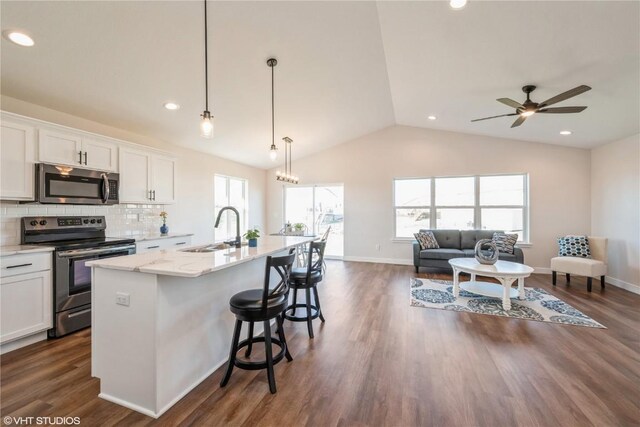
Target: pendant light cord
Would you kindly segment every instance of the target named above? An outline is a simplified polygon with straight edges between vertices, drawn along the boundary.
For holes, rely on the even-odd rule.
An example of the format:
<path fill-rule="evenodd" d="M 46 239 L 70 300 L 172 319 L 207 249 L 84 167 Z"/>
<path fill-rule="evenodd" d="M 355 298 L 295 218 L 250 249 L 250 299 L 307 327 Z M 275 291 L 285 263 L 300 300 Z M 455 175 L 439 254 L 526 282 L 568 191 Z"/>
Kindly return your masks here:
<path fill-rule="evenodd" d="M 204 30 L 205 40 L 205 107 L 206 111 L 209 111 L 208 104 L 208 45 L 207 22 L 207 0 L 204 0 L 204 18 L 205 26 Z"/>
<path fill-rule="evenodd" d="M 271 66 L 272 82 L 272 146 L 276 145 L 275 144 L 275 133 L 274 106 L 274 66 Z"/>

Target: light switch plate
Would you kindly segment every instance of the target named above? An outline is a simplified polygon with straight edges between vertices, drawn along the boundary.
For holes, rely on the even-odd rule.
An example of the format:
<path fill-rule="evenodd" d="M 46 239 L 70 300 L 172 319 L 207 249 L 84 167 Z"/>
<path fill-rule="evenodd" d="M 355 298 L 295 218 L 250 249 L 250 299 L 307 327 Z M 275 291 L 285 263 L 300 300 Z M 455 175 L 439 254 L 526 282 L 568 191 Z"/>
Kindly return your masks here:
<path fill-rule="evenodd" d="M 116 295 L 116 304 L 126 306 L 128 307 L 130 304 L 130 294 L 121 292 L 117 292 Z"/>

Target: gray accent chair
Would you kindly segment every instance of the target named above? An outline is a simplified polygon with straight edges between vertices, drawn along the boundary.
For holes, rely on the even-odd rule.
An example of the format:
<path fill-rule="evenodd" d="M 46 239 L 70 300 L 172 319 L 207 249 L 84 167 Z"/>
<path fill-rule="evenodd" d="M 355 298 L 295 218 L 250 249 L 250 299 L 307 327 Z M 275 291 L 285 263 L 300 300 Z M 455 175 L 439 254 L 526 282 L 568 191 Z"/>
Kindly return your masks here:
<path fill-rule="evenodd" d="M 414 265 L 417 273 L 421 267 L 452 270 L 448 262 L 448 259 L 464 257 L 474 257 L 475 246 L 477 241 L 481 239 L 491 239 L 494 232 L 503 232 L 499 230 L 420 230 L 421 231 L 432 231 L 440 247 L 439 249 L 431 249 L 421 250 L 419 243 L 417 241 L 413 242 L 413 253 Z M 502 260 L 520 263 L 524 263 L 524 255 L 522 249 L 515 245 L 514 250 L 514 254 L 499 252 L 499 259 Z"/>

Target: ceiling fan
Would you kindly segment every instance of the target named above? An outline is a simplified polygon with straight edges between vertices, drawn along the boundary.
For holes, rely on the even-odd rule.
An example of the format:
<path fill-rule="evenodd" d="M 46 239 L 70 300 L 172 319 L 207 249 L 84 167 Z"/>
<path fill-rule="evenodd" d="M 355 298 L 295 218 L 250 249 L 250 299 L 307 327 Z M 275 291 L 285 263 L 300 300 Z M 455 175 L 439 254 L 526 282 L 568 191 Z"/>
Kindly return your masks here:
<path fill-rule="evenodd" d="M 592 89 L 584 84 L 555 96 L 541 103 L 536 103 L 530 100 L 530 95 L 537 87 L 533 85 L 527 85 L 522 87 L 523 92 L 527 95 L 525 102 L 521 104 L 509 98 L 499 98 L 497 101 L 516 109 L 515 113 L 494 116 L 471 120 L 473 122 L 501 117 L 514 116 L 519 116 L 510 127 L 512 128 L 520 126 L 527 118 L 536 113 L 566 114 L 567 113 L 577 113 L 581 112 L 587 108 L 586 106 L 576 106 L 564 107 L 546 108 L 549 106 L 581 94 Z"/>

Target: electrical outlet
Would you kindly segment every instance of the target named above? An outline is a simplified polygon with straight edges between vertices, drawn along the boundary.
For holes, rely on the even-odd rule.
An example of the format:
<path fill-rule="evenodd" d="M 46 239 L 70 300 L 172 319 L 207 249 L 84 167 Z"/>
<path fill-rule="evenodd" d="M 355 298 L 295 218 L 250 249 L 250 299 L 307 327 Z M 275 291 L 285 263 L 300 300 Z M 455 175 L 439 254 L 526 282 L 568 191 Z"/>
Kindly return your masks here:
<path fill-rule="evenodd" d="M 121 292 L 117 292 L 116 295 L 116 304 L 126 306 L 130 306 L 130 294 Z"/>

